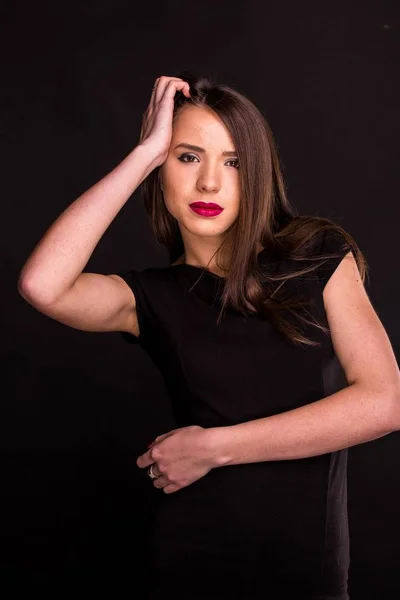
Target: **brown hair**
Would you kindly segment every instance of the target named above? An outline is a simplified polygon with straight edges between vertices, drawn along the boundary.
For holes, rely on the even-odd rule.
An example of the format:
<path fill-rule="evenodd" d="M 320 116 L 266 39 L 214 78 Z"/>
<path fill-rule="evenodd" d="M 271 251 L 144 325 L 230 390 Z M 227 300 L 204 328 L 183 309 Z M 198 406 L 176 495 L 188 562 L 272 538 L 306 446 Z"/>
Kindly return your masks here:
<path fill-rule="evenodd" d="M 197 76 L 192 71 L 185 71 L 178 76 L 190 84 L 191 97 L 187 98 L 182 92 L 176 92 L 173 119 L 173 123 L 186 105 L 193 105 L 212 109 L 220 118 L 232 136 L 239 162 L 240 200 L 239 215 L 227 232 L 224 240 L 217 251 L 222 251 L 225 244 L 229 259 L 229 270 L 224 282 L 218 324 L 228 306 L 245 315 L 255 313 L 265 315 L 291 342 L 314 346 L 320 343 L 304 336 L 283 314 L 287 311 L 302 321 L 316 326 L 329 335 L 329 329 L 312 317 L 310 321 L 301 311 L 309 304 L 302 299 L 285 296 L 283 288 L 286 280 L 315 271 L 329 259 L 340 255 L 336 254 L 315 254 L 315 249 L 326 232 L 339 233 L 344 239 L 346 244 L 353 253 L 364 284 L 368 266 L 364 256 L 354 240 L 341 226 L 326 218 L 313 216 L 299 216 L 288 201 L 277 150 L 271 129 L 262 113 L 245 95 L 226 85 L 216 83 L 213 77 Z M 151 172 L 141 185 L 141 194 L 155 239 L 167 248 L 172 263 L 185 251 L 178 223 L 166 208 L 160 186 L 160 166 Z M 273 275 L 261 271 L 257 262 L 258 244 L 268 248 L 269 252 L 300 263 L 300 268 L 288 273 Z M 303 261 L 312 263 L 301 267 Z"/>

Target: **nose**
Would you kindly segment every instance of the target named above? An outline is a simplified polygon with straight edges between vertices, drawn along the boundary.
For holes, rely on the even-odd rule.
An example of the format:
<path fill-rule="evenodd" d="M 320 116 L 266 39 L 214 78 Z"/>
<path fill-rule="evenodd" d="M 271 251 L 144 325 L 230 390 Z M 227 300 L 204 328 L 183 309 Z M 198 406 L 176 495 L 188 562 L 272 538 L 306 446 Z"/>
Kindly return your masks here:
<path fill-rule="evenodd" d="M 198 187 L 201 191 L 206 192 L 213 193 L 217 192 L 220 188 L 220 179 L 215 171 L 209 169 L 202 173 L 198 180 Z"/>

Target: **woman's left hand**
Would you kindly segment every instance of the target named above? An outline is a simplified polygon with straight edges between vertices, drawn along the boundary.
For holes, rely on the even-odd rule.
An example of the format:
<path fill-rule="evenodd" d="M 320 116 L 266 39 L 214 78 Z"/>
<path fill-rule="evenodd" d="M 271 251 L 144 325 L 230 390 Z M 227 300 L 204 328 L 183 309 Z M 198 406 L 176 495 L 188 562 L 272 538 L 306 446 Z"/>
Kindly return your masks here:
<path fill-rule="evenodd" d="M 153 481 L 153 485 L 158 488 L 162 488 L 165 493 L 172 493 L 191 484 L 205 475 L 217 465 L 214 454 L 214 428 L 205 429 L 196 425 L 176 429 L 157 437 L 152 443 L 149 450 L 137 458 L 137 465 L 141 468 L 146 468 L 153 464 L 152 471 L 156 477 Z"/>

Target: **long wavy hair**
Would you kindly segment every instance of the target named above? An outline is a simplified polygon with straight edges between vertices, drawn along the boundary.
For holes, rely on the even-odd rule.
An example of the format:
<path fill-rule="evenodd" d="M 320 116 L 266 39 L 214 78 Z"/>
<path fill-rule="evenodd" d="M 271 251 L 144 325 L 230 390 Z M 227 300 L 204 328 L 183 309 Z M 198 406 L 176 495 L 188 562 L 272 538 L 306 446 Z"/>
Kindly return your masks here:
<path fill-rule="evenodd" d="M 290 314 L 301 322 L 314 325 L 330 336 L 329 329 L 310 314 L 307 308 L 309 300 L 285 295 L 285 282 L 292 278 L 311 273 L 339 254 L 316 254 L 315 250 L 325 232 L 336 232 L 344 238 L 346 247 L 352 250 L 364 284 L 368 267 L 365 257 L 350 234 L 330 219 L 309 215 L 299 216 L 288 201 L 277 149 L 272 132 L 263 114 L 246 96 L 225 84 L 217 83 L 212 76 L 197 76 L 191 71 L 184 71 L 178 76 L 189 83 L 191 95 L 188 99 L 181 91 L 175 94 L 173 118 L 173 124 L 186 105 L 211 108 L 222 121 L 232 137 L 239 161 L 240 204 L 238 217 L 225 234 L 224 240 L 217 250 L 216 263 L 223 250 L 228 258 L 229 269 L 224 280 L 218 324 L 227 308 L 231 308 L 244 315 L 257 314 L 267 319 L 293 343 L 315 346 L 320 344 L 304 335 L 285 315 Z M 184 244 L 177 221 L 166 208 L 160 186 L 160 167 L 156 167 L 141 184 L 141 197 L 148 215 L 151 230 L 157 242 L 167 248 L 171 264 L 184 253 Z M 299 263 L 300 267 L 288 273 L 272 274 L 263 272 L 258 263 L 258 247 L 259 243 L 273 254 Z"/>

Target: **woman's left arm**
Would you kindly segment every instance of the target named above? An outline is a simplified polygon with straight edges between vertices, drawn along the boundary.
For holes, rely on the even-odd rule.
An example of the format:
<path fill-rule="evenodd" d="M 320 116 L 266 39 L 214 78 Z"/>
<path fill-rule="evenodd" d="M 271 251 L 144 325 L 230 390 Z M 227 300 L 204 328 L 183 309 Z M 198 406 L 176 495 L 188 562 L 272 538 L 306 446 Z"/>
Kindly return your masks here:
<path fill-rule="evenodd" d="M 353 253 L 349 252 L 343 259 L 328 281 L 323 292 L 324 304 L 335 352 L 344 370 L 348 387 L 318 401 L 280 414 L 224 428 L 216 428 L 213 433 L 218 465 L 243 463 L 268 460 L 297 459 L 326 453 L 376 439 L 400 429 L 400 372 L 388 336 L 371 303 L 361 279 Z"/>
<path fill-rule="evenodd" d="M 356 262 L 351 251 L 342 260 L 325 286 L 323 293 L 324 304 L 334 349 L 345 373 L 348 387 L 320 400 L 283 413 L 230 426 L 205 429 L 195 426 L 175 430 L 157 437 L 149 450 L 138 458 L 137 465 L 142 468 L 156 462 L 162 474 L 159 480 L 154 480 L 155 487 L 164 487 L 165 493 L 173 492 L 205 475 L 210 469 L 226 465 L 264 461 L 298 459 L 323 454 L 373 440 L 400 429 L 400 372 L 387 333 L 372 306 L 360 277 Z"/>

